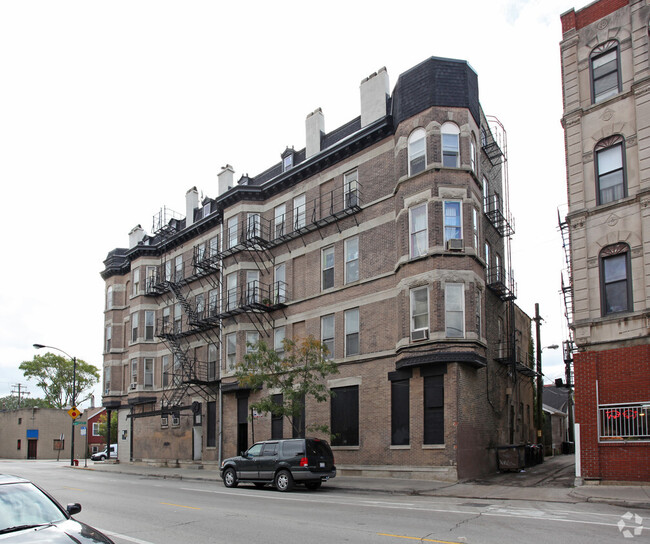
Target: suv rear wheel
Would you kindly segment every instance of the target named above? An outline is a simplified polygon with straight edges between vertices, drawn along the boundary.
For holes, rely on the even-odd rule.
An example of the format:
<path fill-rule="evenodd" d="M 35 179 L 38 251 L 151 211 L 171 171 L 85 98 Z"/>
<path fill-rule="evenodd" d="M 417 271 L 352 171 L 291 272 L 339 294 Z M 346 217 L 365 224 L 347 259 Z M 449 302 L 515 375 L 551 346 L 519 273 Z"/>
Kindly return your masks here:
<path fill-rule="evenodd" d="M 275 481 L 275 486 L 277 490 L 282 492 L 286 491 L 290 491 L 294 486 L 294 482 L 291 473 L 287 470 L 282 469 L 276 474 Z"/>
<path fill-rule="evenodd" d="M 231 466 L 224 471 L 223 476 L 223 482 L 226 487 L 231 488 L 237 487 L 238 483 L 237 479 L 236 472 Z"/>

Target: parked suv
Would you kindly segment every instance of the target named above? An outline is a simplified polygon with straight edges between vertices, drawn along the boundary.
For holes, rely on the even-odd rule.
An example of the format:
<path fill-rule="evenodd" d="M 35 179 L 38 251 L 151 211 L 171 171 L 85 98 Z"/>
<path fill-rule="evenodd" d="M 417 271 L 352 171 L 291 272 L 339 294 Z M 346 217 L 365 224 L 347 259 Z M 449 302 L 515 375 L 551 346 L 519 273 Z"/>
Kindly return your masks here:
<path fill-rule="evenodd" d="M 326 441 L 312 438 L 302 439 L 273 440 L 256 443 L 240 456 L 226 459 L 221 464 L 221 475 L 225 486 L 230 488 L 235 487 L 240 483 L 249 482 L 259 487 L 272 484 L 280 491 L 289 491 L 297 484 L 303 484 L 309 489 L 318 489 L 324 481 L 336 476 L 336 469 L 331 448 Z"/>

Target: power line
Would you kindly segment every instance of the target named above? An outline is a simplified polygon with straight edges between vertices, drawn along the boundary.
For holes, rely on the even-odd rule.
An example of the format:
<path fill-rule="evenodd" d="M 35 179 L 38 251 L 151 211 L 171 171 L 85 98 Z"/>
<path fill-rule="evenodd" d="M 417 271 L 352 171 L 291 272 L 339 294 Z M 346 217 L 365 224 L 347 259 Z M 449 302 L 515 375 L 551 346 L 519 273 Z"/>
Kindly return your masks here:
<path fill-rule="evenodd" d="M 18 407 L 20 410 L 21 404 L 21 397 L 30 395 L 30 392 L 23 390 L 27 386 L 26 385 L 19 383 L 11 386 L 15 389 L 12 389 L 11 394 L 17 394 L 18 400 Z"/>

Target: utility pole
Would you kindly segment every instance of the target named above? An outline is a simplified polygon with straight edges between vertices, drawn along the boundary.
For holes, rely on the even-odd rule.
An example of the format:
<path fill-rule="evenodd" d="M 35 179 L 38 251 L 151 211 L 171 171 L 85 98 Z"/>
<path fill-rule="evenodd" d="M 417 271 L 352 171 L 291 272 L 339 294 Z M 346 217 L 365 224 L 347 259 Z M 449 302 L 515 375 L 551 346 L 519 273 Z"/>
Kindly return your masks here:
<path fill-rule="evenodd" d="M 30 393 L 24 390 L 24 388 L 23 384 L 19 383 L 11 386 L 15 389 L 12 390 L 12 394 L 17 394 L 18 400 L 18 409 L 22 408 L 21 407 L 21 397 L 24 396 L 28 396 Z"/>
<path fill-rule="evenodd" d="M 542 351 L 540 333 L 542 319 L 539 313 L 539 304 L 535 303 L 535 315 L 534 320 L 536 324 L 536 370 L 537 374 L 536 379 L 536 405 L 537 427 L 537 443 L 542 444 L 543 412 L 542 408 L 543 402 L 543 386 L 542 363 L 541 354 L 542 356 Z"/>

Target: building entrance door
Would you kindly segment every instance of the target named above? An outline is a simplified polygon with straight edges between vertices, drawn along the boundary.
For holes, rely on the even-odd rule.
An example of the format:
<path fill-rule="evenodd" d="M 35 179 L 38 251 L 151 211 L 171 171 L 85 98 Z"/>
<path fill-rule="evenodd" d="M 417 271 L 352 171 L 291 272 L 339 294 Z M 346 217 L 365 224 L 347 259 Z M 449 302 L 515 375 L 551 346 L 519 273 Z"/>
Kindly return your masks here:
<path fill-rule="evenodd" d="M 27 458 L 30 459 L 37 459 L 37 446 L 38 440 L 36 439 L 28 439 L 28 454 Z"/>

